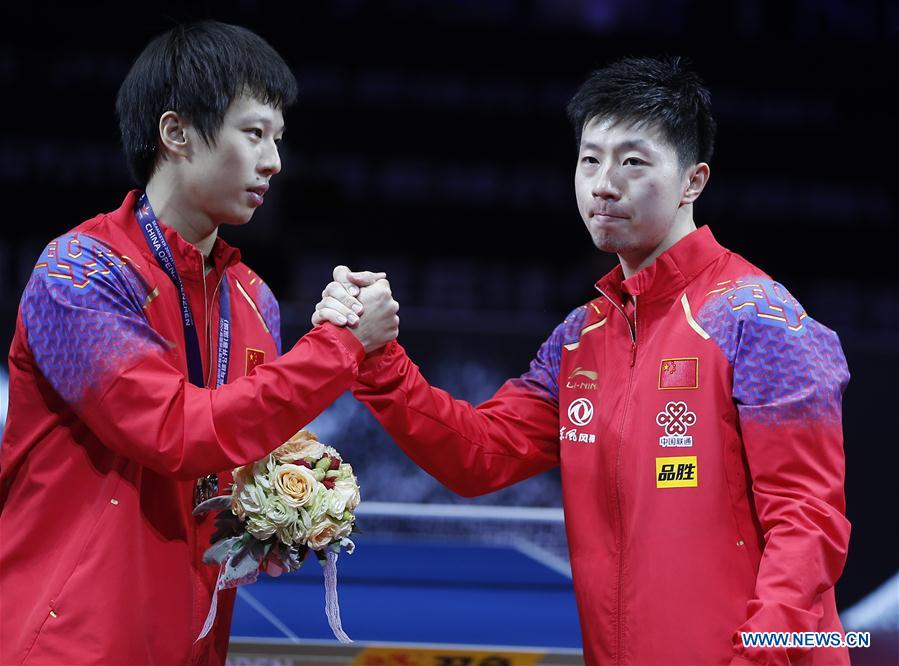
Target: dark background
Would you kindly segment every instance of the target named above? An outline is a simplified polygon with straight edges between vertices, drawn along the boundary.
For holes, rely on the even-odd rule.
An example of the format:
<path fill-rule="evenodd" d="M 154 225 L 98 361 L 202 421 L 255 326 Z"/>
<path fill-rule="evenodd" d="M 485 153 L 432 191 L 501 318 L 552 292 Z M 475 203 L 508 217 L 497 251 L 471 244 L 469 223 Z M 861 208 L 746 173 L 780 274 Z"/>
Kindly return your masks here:
<path fill-rule="evenodd" d="M 878 1 L 549 0 L 473 2 L 355 1 L 275 3 L 246 0 L 242 2 L 57 4 L 33 2 L 4 7 L 0 76 L 3 94 L 0 188 L 4 208 L 0 240 L 0 342 L 8 348 L 20 291 L 43 244 L 83 219 L 118 206 L 130 184 L 119 146 L 113 103 L 119 83 L 148 39 L 180 21 L 213 18 L 245 25 L 265 37 L 294 69 L 302 89 L 299 104 L 288 113 L 283 171 L 251 225 L 223 234 L 267 280 L 282 302 L 285 346 L 307 331 L 309 316 L 334 263 L 388 271 L 402 311 L 402 341 L 434 382 L 472 400 L 485 399 L 506 377 L 519 374 L 563 314 L 591 297 L 593 282 L 615 264 L 594 250 L 577 212 L 573 191 L 574 139 L 563 112 L 568 99 L 589 71 L 623 55 L 689 55 L 713 92 L 713 107 L 720 127 L 710 183 L 694 210 L 698 224 L 710 224 L 719 240 L 785 283 L 813 316 L 840 334 L 853 377 L 845 398 L 848 514 L 854 526 L 850 557 L 838 590 L 841 608 L 850 605 L 897 570 L 897 425 L 899 368 L 899 281 L 895 272 L 897 231 L 895 76 L 899 14 L 896 2 Z M 368 416 L 345 398 L 317 423 L 325 436 L 364 462 L 366 498 L 459 502 L 393 450 Z M 558 506 L 558 474 L 551 474 L 480 501 Z M 375 462 L 392 472 L 374 475 Z"/>

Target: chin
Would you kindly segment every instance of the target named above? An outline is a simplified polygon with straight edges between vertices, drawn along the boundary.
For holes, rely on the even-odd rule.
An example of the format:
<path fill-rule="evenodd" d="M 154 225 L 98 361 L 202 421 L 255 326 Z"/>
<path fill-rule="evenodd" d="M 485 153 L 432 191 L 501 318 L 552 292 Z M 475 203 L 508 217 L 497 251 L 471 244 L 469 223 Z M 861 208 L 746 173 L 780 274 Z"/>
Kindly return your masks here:
<path fill-rule="evenodd" d="M 596 248 L 601 251 L 605 252 L 618 254 L 623 250 L 627 250 L 627 244 L 607 233 L 600 231 L 596 231 L 590 235 Z"/>
<path fill-rule="evenodd" d="M 254 211 L 251 210 L 246 212 L 242 212 L 238 214 L 232 214 L 227 216 L 223 216 L 222 221 L 222 225 L 233 226 L 241 226 L 248 223 L 253 216 Z"/>

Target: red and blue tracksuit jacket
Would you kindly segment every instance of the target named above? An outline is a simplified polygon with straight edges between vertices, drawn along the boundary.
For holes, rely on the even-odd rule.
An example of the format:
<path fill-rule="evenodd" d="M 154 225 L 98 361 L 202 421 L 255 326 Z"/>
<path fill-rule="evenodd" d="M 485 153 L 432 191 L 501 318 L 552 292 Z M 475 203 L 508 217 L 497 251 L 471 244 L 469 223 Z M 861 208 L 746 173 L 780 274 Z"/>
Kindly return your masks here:
<path fill-rule="evenodd" d="M 597 283 L 598 297 L 572 312 L 540 349 L 528 372 L 504 384 L 493 398 L 475 407 L 429 385 L 396 342 L 366 359 L 354 391 L 413 460 L 453 490 L 467 496 L 486 493 L 560 465 L 573 578 L 587 664 L 683 665 L 712 664 L 849 664 L 846 649 L 751 649 L 742 647 L 740 631 L 842 631 L 834 600 L 834 585 L 845 564 L 850 528 L 845 513 L 840 397 L 849 377 L 837 335 L 809 316 L 786 289 L 739 256 L 719 246 L 706 226 L 689 234 L 642 271 L 624 280 L 620 266 Z"/>
<path fill-rule="evenodd" d="M 0 457 L 0 664 L 78 664 L 225 664 L 234 590 L 221 592 L 217 620 L 210 636 L 194 646 L 209 607 L 218 569 L 201 563 L 212 532 L 212 520 L 191 517 L 195 479 L 218 472 L 222 490 L 227 489 L 232 468 L 261 458 L 322 411 L 354 382 L 364 350 L 351 332 L 328 325 L 316 328 L 280 357 L 279 310 L 271 291 L 240 259 L 239 252 L 218 238 L 212 252 L 212 271 L 204 278 L 204 258 L 172 229 L 163 227 L 196 322 L 206 385 L 214 383 L 221 280 L 228 280 L 231 317 L 231 352 L 226 383 L 214 390 L 189 383 L 179 293 L 151 252 L 133 215 L 136 193 L 130 193 L 118 210 L 91 219 L 50 243 L 39 258 L 23 294 L 10 355 L 10 407 Z"/>

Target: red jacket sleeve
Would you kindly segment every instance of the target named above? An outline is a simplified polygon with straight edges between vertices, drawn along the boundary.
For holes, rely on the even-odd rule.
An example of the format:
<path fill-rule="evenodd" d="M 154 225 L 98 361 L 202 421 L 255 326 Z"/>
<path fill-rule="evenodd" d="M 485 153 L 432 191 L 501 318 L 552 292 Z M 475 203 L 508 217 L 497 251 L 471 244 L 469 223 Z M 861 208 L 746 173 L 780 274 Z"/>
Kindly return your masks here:
<path fill-rule="evenodd" d="M 180 478 L 191 479 L 258 460 L 282 443 L 336 400 L 353 382 L 363 350 L 351 333 L 326 325 L 315 329 L 300 339 L 293 348 L 274 361 L 257 366 L 253 373 L 213 390 L 195 387 L 158 354 L 145 354 L 116 376 L 96 400 L 87 400 L 80 405 L 79 415 L 106 445 L 152 469 Z"/>
<path fill-rule="evenodd" d="M 20 313 L 28 344 L 38 370 L 92 432 L 109 448 L 155 471 L 179 478 L 190 479 L 235 467 L 263 457 L 331 404 L 354 380 L 364 351 L 351 332 L 325 324 L 309 333 L 280 358 L 257 367 L 252 374 L 213 390 L 194 387 L 172 361 L 167 342 L 151 327 L 142 309 L 142 283 L 128 266 L 112 267 L 105 273 L 95 272 L 85 284 L 75 285 L 72 280 L 58 279 L 45 270 L 35 270 L 23 296 Z"/>
<path fill-rule="evenodd" d="M 713 322 L 704 323 L 733 363 L 733 396 L 738 408 L 743 443 L 751 477 L 755 507 L 765 541 L 753 596 L 747 604 L 745 623 L 734 633 L 735 654 L 759 664 L 788 664 L 800 657 L 807 649 L 747 649 L 742 646 L 741 631 L 800 632 L 824 631 L 822 594 L 831 594 L 846 561 L 850 529 L 845 513 L 844 484 L 845 467 L 841 422 L 841 400 L 849 375 L 837 335 L 809 317 L 781 285 L 768 281 L 759 281 L 783 308 L 769 317 L 759 316 L 755 307 L 739 308 L 737 321 L 720 331 Z"/>
<path fill-rule="evenodd" d="M 559 465 L 558 372 L 561 347 L 572 333 L 576 334 L 584 314 L 575 311 L 554 332 L 541 348 L 527 373 L 504 384 L 491 399 L 477 406 L 454 398 L 444 390 L 431 386 L 398 343 L 390 343 L 384 351 L 365 360 L 353 390 L 354 396 L 366 405 L 402 449 L 420 466 L 453 491 L 464 496 L 474 496 L 494 491 Z"/>

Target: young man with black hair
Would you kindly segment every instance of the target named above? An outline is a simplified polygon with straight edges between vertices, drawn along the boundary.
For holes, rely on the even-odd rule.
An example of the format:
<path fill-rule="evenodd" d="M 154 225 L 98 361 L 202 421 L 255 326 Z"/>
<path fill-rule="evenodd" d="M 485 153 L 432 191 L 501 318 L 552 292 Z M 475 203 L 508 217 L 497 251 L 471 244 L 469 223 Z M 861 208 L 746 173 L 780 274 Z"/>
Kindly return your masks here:
<path fill-rule="evenodd" d="M 241 261 L 239 253 L 218 237 L 218 226 L 248 223 L 281 166 L 277 147 L 284 131 L 283 111 L 296 97 L 296 81 L 286 64 L 264 40 L 244 28 L 213 22 L 177 27 L 152 41 L 137 59 L 121 87 L 117 107 L 125 151 L 141 190 L 130 192 L 118 210 L 88 220 L 50 243 L 39 258 L 23 295 L 10 355 L 11 401 L 0 457 L 0 664 L 224 664 L 235 590 L 220 592 L 216 622 L 209 637 L 195 643 L 210 606 L 218 570 L 201 562 L 213 529 L 211 520 L 192 517 L 194 504 L 229 486 L 231 469 L 262 458 L 318 414 L 353 383 L 363 356 L 397 336 L 396 305 L 382 274 L 364 273 L 366 322 L 358 322 L 359 307 L 348 318 L 355 328 L 318 327 L 281 356 L 278 305 L 266 284 Z"/>
<path fill-rule="evenodd" d="M 597 297 L 570 313 L 540 349 L 528 372 L 505 383 L 493 398 L 475 407 L 429 385 L 396 341 L 365 359 L 354 392 L 412 459 L 457 493 L 483 495 L 560 464 L 571 562 L 587 664 L 683 665 L 718 664 L 849 664 L 846 648 L 748 648 L 742 644 L 741 631 L 841 632 L 833 592 L 846 558 L 850 528 L 844 512 L 841 394 L 849 377 L 837 335 L 809 317 L 787 290 L 749 262 L 718 244 L 707 227 L 695 228 L 693 206 L 708 182 L 715 127 L 708 91 L 680 59 L 624 59 L 592 74 L 568 107 L 579 145 L 575 185 L 578 208 L 597 249 L 618 254 L 620 265 L 596 283 Z M 312 323 L 332 321 L 354 303 L 344 288 L 353 281 L 341 266 L 316 309 Z"/>

